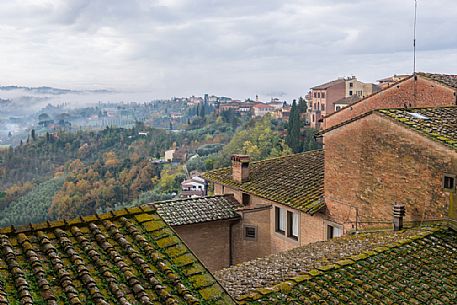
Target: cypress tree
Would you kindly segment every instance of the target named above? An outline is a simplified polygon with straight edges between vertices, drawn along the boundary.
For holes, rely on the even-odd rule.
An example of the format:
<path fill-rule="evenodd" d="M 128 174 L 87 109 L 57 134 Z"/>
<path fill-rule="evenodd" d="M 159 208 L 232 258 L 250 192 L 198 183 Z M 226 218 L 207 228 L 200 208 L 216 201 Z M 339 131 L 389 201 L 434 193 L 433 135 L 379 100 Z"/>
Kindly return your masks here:
<path fill-rule="evenodd" d="M 297 105 L 296 100 L 294 100 L 291 109 L 288 124 L 286 142 L 292 150 L 296 153 L 300 152 L 302 148 L 302 145 L 300 137 L 300 127 L 301 125 L 300 120 L 300 116 Z"/>

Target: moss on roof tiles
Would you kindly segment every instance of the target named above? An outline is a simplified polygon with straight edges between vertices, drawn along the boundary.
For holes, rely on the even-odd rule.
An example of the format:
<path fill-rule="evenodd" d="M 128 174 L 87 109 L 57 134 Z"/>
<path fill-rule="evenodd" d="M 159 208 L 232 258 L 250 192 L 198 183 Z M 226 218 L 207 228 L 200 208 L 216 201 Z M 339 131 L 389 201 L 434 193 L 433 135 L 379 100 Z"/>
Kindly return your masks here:
<path fill-rule="evenodd" d="M 191 198 L 165 201 L 161 202 L 157 202 L 153 204 L 157 209 L 158 214 L 170 225 L 175 226 L 200 223 L 210 221 L 215 221 L 232 219 L 236 219 L 240 217 L 235 210 L 241 206 L 232 195 L 219 195 L 217 196 L 212 196 Z"/>
<path fill-rule="evenodd" d="M 47 222 L 40 225 L 0 228 L 0 304 L 190 304 L 233 304 L 231 298 L 186 246 L 158 215 L 156 209 L 148 206 L 139 208 L 125 209 L 106 214 L 83 217 L 68 221 Z"/>
<path fill-rule="evenodd" d="M 213 182 L 222 184 L 262 198 L 286 205 L 312 215 L 323 208 L 324 204 L 321 198 L 323 194 L 324 174 L 324 152 L 320 150 L 308 152 L 255 162 L 250 162 L 250 170 L 249 181 L 241 184 L 232 179 L 232 173 L 230 167 L 213 170 L 204 174 L 204 178 Z"/>
<path fill-rule="evenodd" d="M 441 227 L 423 231 L 399 243 L 394 243 L 376 251 L 368 251 L 332 265 L 327 268 L 320 268 L 319 272 L 305 274 L 288 280 L 273 287 L 253 292 L 239 298 L 239 304 L 410 304 L 457 304 L 457 291 L 455 270 L 457 270 L 457 232 L 450 228 Z"/>
<path fill-rule="evenodd" d="M 436 108 L 423 108 L 401 109 L 388 109 L 378 110 L 378 112 L 389 117 L 402 124 L 406 127 L 414 130 L 429 138 L 441 143 L 457 151 L 457 107 L 438 107 Z"/>
<path fill-rule="evenodd" d="M 428 73 L 418 73 L 418 75 L 422 76 L 440 83 L 445 85 L 454 89 L 457 89 L 457 75 L 438 74 Z"/>

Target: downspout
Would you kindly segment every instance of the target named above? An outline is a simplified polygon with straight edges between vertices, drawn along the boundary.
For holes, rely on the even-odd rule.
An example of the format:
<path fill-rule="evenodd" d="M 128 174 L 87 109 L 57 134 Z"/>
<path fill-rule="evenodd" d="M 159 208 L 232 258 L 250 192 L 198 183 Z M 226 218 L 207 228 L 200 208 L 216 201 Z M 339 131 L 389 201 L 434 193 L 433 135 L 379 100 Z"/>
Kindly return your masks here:
<path fill-rule="evenodd" d="M 233 232 L 232 234 L 234 222 L 232 221 L 231 220 L 229 227 L 229 266 L 232 266 L 233 264 L 233 245 L 232 238 Z"/>

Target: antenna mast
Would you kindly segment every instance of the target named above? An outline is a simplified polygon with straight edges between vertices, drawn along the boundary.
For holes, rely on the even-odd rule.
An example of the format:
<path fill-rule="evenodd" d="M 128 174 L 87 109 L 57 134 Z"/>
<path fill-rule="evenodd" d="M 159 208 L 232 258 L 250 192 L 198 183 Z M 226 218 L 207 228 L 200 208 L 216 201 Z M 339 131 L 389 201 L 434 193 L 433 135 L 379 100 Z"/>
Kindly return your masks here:
<path fill-rule="evenodd" d="M 416 74 L 416 33 L 417 15 L 417 0 L 415 0 L 415 4 L 414 21 L 414 31 L 413 48 L 413 58 L 414 56 L 413 63 L 413 71 L 414 77 Z"/>

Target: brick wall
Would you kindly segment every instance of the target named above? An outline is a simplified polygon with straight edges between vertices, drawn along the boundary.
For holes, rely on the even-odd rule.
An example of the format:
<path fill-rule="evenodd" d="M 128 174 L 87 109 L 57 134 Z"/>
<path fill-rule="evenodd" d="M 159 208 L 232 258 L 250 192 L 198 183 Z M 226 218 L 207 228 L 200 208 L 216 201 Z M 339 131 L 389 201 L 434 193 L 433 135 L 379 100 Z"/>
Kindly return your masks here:
<path fill-rule="evenodd" d="M 270 212 L 270 208 L 262 208 L 264 209 L 249 210 L 242 212 L 242 220 L 237 224 L 233 226 L 233 241 L 234 245 L 233 252 L 233 263 L 237 264 L 258 258 L 267 256 L 271 254 L 270 217 L 269 219 Z M 257 236 L 255 240 L 246 239 L 244 233 L 244 227 L 247 225 L 255 226 Z"/>
<path fill-rule="evenodd" d="M 325 194 L 328 211 L 327 216 L 336 222 L 345 224 L 345 229 L 352 229 L 355 224 L 357 212 L 359 221 L 366 226 L 377 226 L 388 225 L 392 220 L 392 206 L 395 201 L 406 205 L 406 216 L 405 221 L 414 221 L 429 220 L 447 217 L 449 207 L 450 195 L 442 190 L 442 180 L 445 173 L 457 174 L 457 156 L 456 152 L 422 136 L 378 114 L 373 114 L 324 134 L 325 155 Z"/>
<path fill-rule="evenodd" d="M 414 78 L 410 78 L 402 82 L 395 86 L 390 87 L 371 96 L 353 105 L 343 109 L 325 118 L 322 127 L 326 129 L 363 114 L 375 109 L 392 108 L 403 108 L 405 105 L 413 107 L 422 107 L 447 106 L 456 105 L 456 100 L 455 91 L 436 82 L 418 76 L 417 82 Z M 414 84 L 416 87 L 416 103 L 414 100 Z"/>
<path fill-rule="evenodd" d="M 183 240 L 186 244 L 196 255 L 211 272 L 213 272 L 230 266 L 229 262 L 230 256 L 230 245 L 229 241 L 230 231 L 230 221 L 213 221 L 204 223 L 179 226 L 175 226 L 173 227 L 177 233 Z"/>

